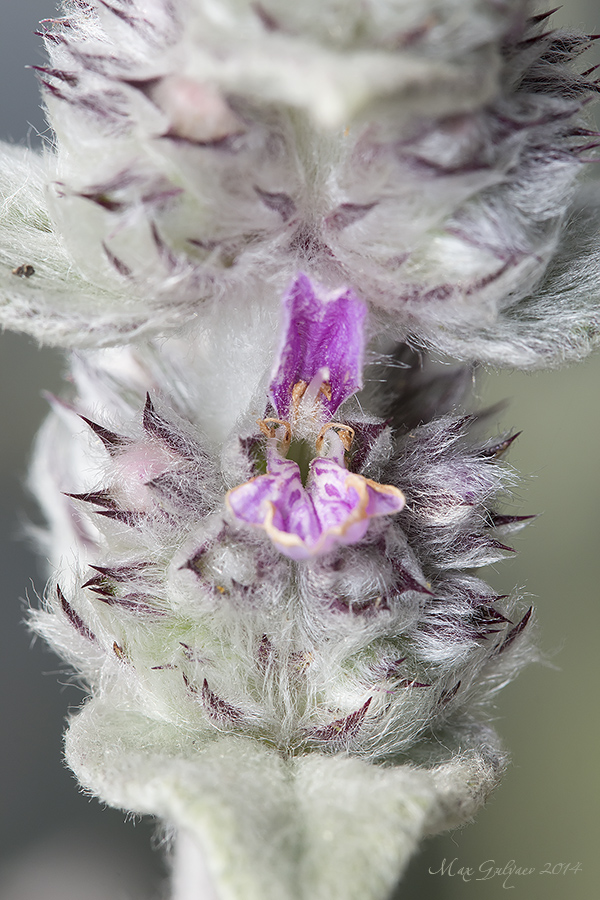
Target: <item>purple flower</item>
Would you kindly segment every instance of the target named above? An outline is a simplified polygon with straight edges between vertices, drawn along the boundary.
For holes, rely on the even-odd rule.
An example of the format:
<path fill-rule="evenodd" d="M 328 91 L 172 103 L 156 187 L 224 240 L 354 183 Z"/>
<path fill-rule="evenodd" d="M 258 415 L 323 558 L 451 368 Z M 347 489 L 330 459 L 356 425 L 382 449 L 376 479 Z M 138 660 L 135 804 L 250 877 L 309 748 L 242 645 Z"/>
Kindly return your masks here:
<path fill-rule="evenodd" d="M 267 418 L 258 423 L 267 440 L 267 472 L 229 491 L 227 498 L 228 507 L 237 520 L 263 529 L 280 552 L 296 560 L 322 555 L 343 544 L 357 543 L 365 536 L 371 518 L 399 512 L 405 504 L 404 494 L 394 486 L 380 484 L 347 470 L 344 451 L 350 449 L 354 435 L 353 428 L 331 420 L 339 406 L 362 386 L 365 306 L 349 288 L 331 295 L 317 290 L 306 276 L 300 273 L 283 300 L 285 323 L 283 341 L 270 386 L 271 397 L 279 418 Z M 308 436 L 313 438 L 315 451 L 308 463 L 305 484 L 299 462 L 286 458 L 289 453 L 307 461 Z"/>

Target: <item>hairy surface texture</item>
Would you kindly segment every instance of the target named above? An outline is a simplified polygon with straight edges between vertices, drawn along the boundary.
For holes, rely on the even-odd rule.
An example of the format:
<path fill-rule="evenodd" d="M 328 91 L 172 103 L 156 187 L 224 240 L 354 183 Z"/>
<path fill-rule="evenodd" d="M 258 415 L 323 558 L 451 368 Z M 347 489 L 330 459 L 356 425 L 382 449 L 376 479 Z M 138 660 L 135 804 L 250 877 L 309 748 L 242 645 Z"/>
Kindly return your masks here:
<path fill-rule="evenodd" d="M 571 64 L 589 44 L 588 37 L 553 31 L 545 16 L 528 16 L 530 4 L 485 2 L 349 4 L 341 18 L 338 3 L 312 4 L 118 0 L 86 3 L 68 1 L 62 17 L 43 24 L 50 65 L 38 67 L 56 140 L 44 157 L 12 149 L 5 150 L 2 321 L 52 343 L 74 346 L 108 345 L 179 328 L 217 303 L 226 315 L 232 300 L 250 305 L 267 299 L 275 310 L 281 293 L 298 267 L 331 288 L 349 283 L 377 314 L 377 322 L 398 340 L 409 340 L 465 358 L 529 367 L 548 365 L 586 354 L 597 336 L 597 249 L 584 242 L 572 201 L 576 177 L 597 144 L 581 115 L 597 84 Z M 30 278 L 12 274 L 25 264 L 34 270 Z M 566 245 L 565 229 L 581 235 Z"/>
<path fill-rule="evenodd" d="M 115 806 L 156 816 L 180 830 L 194 872 L 203 853 L 219 900 L 384 900 L 421 837 L 469 820 L 497 781 L 505 762 L 496 737 L 485 725 L 489 701 L 528 659 L 531 613 L 516 593 L 499 597 L 477 574 L 514 551 L 504 541 L 529 518 L 506 508 L 514 475 L 502 458 L 517 435 L 483 436 L 486 415 L 466 412 L 467 391 L 481 363 L 534 368 L 584 356 L 598 338 L 598 205 L 595 193 L 577 194 L 576 178 L 598 145 L 583 112 L 599 86 L 578 59 L 593 38 L 555 30 L 526 0 L 389 0 L 343 3 L 338 0 L 63 0 L 62 15 L 41 26 L 50 62 L 38 67 L 54 138 L 42 155 L 11 146 L 0 150 L 0 323 L 71 351 L 69 393 L 57 399 L 38 439 L 31 480 L 49 524 L 39 537 L 53 568 L 42 609 L 32 612 L 33 625 L 74 669 L 89 694 L 67 733 L 67 760 L 85 788 Z"/>
<path fill-rule="evenodd" d="M 68 402 L 51 398 L 54 409 L 39 438 L 33 479 L 50 525 L 47 550 L 55 567 L 42 610 L 33 614 L 34 625 L 81 676 L 92 697 L 73 721 L 67 739 L 67 758 L 85 787 L 117 806 L 164 817 L 201 841 L 223 897 L 385 898 L 421 836 L 465 821 L 486 797 L 504 766 L 496 737 L 482 726 L 486 703 L 528 657 L 526 629 L 530 616 L 517 597 L 499 597 L 473 571 L 512 552 L 502 540 L 525 519 L 500 513 L 497 503 L 512 481 L 512 472 L 499 459 L 513 440 L 504 434 L 496 442 L 477 438 L 477 417 L 448 412 L 469 384 L 469 372 L 435 366 L 402 346 L 385 358 L 371 353 L 363 392 L 347 400 L 336 415 L 353 426 L 356 443 L 349 470 L 401 489 L 407 502 L 400 514 L 374 521 L 362 541 L 299 562 L 280 554 L 266 536 L 246 527 L 226 510 L 225 491 L 256 473 L 267 438 L 257 433 L 256 419 L 265 415 L 270 359 L 250 350 L 253 335 L 246 335 L 247 368 L 238 342 L 235 372 L 244 381 L 248 396 L 231 394 L 219 418 L 200 401 L 207 364 L 225 355 L 216 324 L 206 347 L 199 338 L 188 346 L 182 378 L 181 343 L 175 339 L 135 349 L 100 351 L 75 357 L 71 374 L 77 391 Z M 344 853 L 326 853 L 321 832 L 339 833 L 348 817 L 356 817 L 356 840 L 343 838 Z M 378 804 L 377 827 L 368 810 L 368 797 Z M 268 803 L 247 797 L 251 782 Z M 432 411 L 417 423 L 411 407 Z M 388 374 L 385 391 L 378 390 L 382 367 Z M 396 411 L 396 421 L 381 418 L 389 408 Z M 219 839 L 223 816 L 233 818 Z"/>

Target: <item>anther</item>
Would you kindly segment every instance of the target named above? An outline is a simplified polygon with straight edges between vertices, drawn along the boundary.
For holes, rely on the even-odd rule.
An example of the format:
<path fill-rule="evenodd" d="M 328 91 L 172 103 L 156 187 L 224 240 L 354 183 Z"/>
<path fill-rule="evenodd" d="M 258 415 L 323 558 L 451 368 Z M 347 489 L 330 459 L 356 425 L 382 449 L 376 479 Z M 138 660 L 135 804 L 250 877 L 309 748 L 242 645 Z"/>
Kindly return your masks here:
<path fill-rule="evenodd" d="M 257 421 L 261 431 L 267 438 L 272 439 L 276 437 L 277 426 L 284 426 L 285 430 L 285 434 L 281 442 L 283 453 L 285 456 L 290 446 L 292 433 L 290 423 L 284 420 L 269 417 Z"/>
<path fill-rule="evenodd" d="M 319 454 L 322 448 L 326 432 L 330 429 L 334 429 L 341 441 L 346 451 L 350 451 L 355 435 L 355 430 L 351 427 L 342 423 L 330 422 L 324 426 L 320 431 L 316 441 L 316 449 Z"/>

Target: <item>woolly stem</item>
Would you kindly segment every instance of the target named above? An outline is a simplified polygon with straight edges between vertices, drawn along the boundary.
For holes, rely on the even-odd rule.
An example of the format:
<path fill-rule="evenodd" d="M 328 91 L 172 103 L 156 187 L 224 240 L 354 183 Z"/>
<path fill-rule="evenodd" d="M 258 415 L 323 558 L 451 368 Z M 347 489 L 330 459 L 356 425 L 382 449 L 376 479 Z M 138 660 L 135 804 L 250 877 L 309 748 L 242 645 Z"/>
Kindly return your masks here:
<path fill-rule="evenodd" d="M 207 866 L 205 853 L 197 840 L 189 831 L 181 830 L 177 835 L 172 861 L 172 900 L 219 900 L 219 896 L 215 885 Z"/>

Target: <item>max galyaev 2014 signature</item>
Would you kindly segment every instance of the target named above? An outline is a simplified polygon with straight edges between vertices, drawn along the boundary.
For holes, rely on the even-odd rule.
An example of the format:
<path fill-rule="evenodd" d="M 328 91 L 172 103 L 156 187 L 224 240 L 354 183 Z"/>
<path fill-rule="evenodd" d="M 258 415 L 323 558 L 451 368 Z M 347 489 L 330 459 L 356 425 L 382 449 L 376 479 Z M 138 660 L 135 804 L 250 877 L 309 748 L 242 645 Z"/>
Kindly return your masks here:
<path fill-rule="evenodd" d="M 494 879 L 500 879 L 505 889 L 515 888 L 514 880 L 524 876 L 539 875 L 574 875 L 582 871 L 581 863 L 561 862 L 554 863 L 546 862 L 540 866 L 533 866 L 519 865 L 515 860 L 511 859 L 503 865 L 492 859 L 488 859 L 476 867 L 460 864 L 458 856 L 449 861 L 445 857 L 439 867 L 430 867 L 428 871 L 430 875 L 453 877 L 461 879 L 465 882 L 476 881 L 488 881 Z"/>

